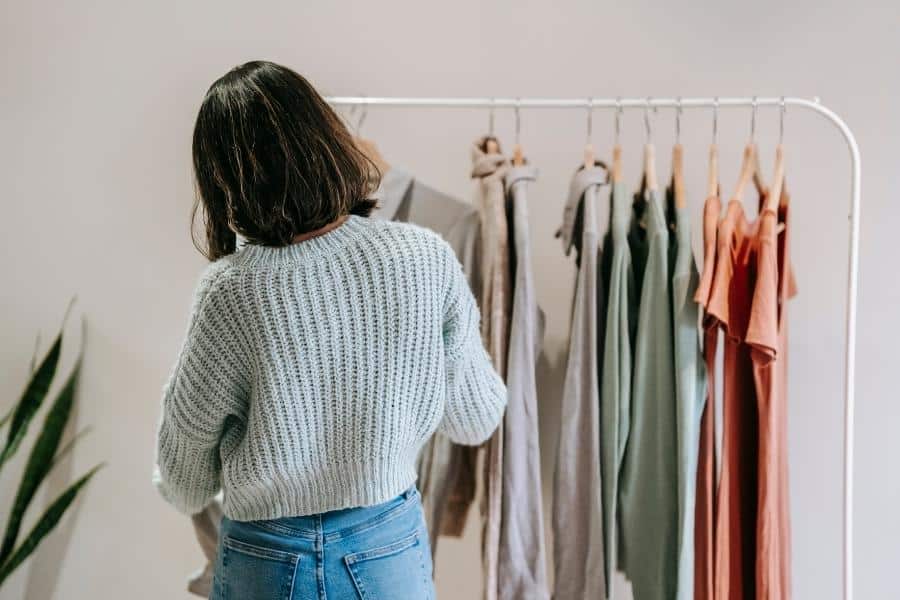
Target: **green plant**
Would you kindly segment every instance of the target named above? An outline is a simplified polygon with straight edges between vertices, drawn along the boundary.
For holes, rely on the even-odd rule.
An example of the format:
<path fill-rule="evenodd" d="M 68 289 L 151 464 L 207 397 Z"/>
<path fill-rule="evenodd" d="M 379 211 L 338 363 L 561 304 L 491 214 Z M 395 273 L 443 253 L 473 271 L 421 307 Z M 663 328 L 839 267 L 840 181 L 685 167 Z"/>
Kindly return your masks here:
<path fill-rule="evenodd" d="M 77 359 L 71 372 L 47 410 L 43 424 L 26 461 L 0 545 L 0 586 L 35 550 L 41 542 L 55 527 L 81 491 L 102 465 L 97 465 L 73 483 L 49 505 L 26 536 L 19 542 L 19 535 L 25 515 L 40 486 L 56 463 L 70 451 L 82 432 L 75 436 L 61 448 L 62 437 L 71 414 L 81 367 L 82 348 L 79 347 Z M 8 424 L 7 439 L 0 450 L 0 471 L 18 450 L 32 421 L 44 402 L 56 374 L 62 346 L 64 323 L 50 348 L 37 366 L 37 349 L 32 359 L 29 380 L 19 400 L 0 420 L 0 430 Z"/>

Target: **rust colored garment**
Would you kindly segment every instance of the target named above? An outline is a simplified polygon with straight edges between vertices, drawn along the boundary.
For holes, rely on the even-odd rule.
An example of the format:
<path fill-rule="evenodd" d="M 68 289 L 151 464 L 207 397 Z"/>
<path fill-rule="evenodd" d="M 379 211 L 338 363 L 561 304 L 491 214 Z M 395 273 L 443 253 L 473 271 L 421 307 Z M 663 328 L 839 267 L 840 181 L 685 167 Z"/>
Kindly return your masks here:
<path fill-rule="evenodd" d="M 704 342 L 703 348 L 707 375 L 707 398 L 701 417 L 695 506 L 694 545 L 695 550 L 694 567 L 694 600 L 714 600 L 714 575 L 717 459 L 716 452 L 715 395 L 714 383 L 716 351 L 719 331 L 716 319 L 704 312 L 703 324 Z M 704 253 L 701 278 L 694 298 L 705 311 L 709 303 L 715 267 L 717 243 L 717 232 L 721 210 L 721 202 L 718 196 L 710 196 L 704 204 L 703 231 Z"/>
<path fill-rule="evenodd" d="M 446 490 L 444 506 L 444 513 L 440 516 L 439 525 L 435 524 L 436 528 L 432 543 L 432 553 L 434 553 L 435 543 L 439 536 L 461 537 L 464 531 L 469 509 L 474 500 L 476 492 L 476 481 L 479 447 L 475 446 L 459 446 L 453 448 L 454 452 L 449 458 L 451 462 L 447 468 L 448 478 L 444 483 Z"/>
<path fill-rule="evenodd" d="M 722 465 L 716 500 L 716 509 L 714 597 L 721 600 L 755 600 L 755 558 L 756 552 L 758 456 L 758 417 L 752 349 L 745 341 L 751 316 L 757 271 L 755 224 L 748 223 L 741 203 L 733 200 L 728 205 L 725 216 L 718 230 L 716 265 L 707 310 L 725 331 L 723 353 L 723 418 Z"/>
<path fill-rule="evenodd" d="M 762 213 L 757 234 L 756 271 L 757 275 L 753 301 L 753 308 L 745 340 L 753 349 L 752 353 L 759 424 L 758 489 L 756 539 L 756 598 L 760 600 L 788 600 L 790 596 L 790 531 L 788 495 L 787 438 L 787 338 L 786 301 L 797 293 L 789 256 L 788 204 L 784 194 L 778 215 L 768 209 Z M 778 232 L 778 221 L 784 225 L 784 231 Z"/>

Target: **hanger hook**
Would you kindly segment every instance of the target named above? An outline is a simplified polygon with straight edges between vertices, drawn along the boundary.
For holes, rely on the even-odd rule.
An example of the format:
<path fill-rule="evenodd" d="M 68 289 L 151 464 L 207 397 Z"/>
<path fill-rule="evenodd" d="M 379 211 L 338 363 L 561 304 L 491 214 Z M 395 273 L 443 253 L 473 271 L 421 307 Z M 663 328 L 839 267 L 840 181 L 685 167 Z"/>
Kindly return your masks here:
<path fill-rule="evenodd" d="M 621 126 L 621 118 L 623 110 L 622 106 L 621 97 L 617 97 L 615 101 L 615 144 L 619 145 L 620 140 Z"/>
<path fill-rule="evenodd" d="M 779 131 L 779 145 L 783 143 L 784 133 L 784 123 L 786 111 L 786 101 L 784 95 L 780 99 L 780 108 Z"/>
<path fill-rule="evenodd" d="M 346 115 L 342 114 L 342 117 L 347 128 L 350 130 L 355 127 L 355 123 L 353 122 L 353 118 L 356 112 L 357 106 L 356 104 L 352 104 L 348 107 Z"/>
<path fill-rule="evenodd" d="M 490 137 L 494 137 L 495 127 L 495 109 L 496 99 L 491 97 L 491 104 L 489 108 L 489 121 L 488 134 Z"/>
<path fill-rule="evenodd" d="M 757 109 L 758 102 L 757 101 L 757 96 L 753 96 L 751 102 L 752 109 L 751 116 L 751 124 L 750 141 L 751 143 L 755 142 L 756 125 Z"/>
<path fill-rule="evenodd" d="M 676 100 L 676 118 L 675 122 L 676 128 L 676 144 L 680 144 L 681 126 L 681 119 L 683 111 L 682 100 L 681 96 L 678 96 Z"/>
<path fill-rule="evenodd" d="M 718 113 L 719 99 L 717 95 L 713 100 L 713 113 L 712 136 L 712 141 L 713 145 L 717 145 L 718 125 Z"/>
<path fill-rule="evenodd" d="M 515 143 L 519 144 L 520 139 L 521 121 L 520 112 L 521 102 L 521 98 L 517 98 L 514 108 L 515 124 Z"/>
<path fill-rule="evenodd" d="M 361 96 L 363 100 L 361 107 L 361 113 L 355 127 L 355 134 L 358 136 L 364 123 L 367 116 L 368 110 L 368 100 L 365 96 Z"/>
<path fill-rule="evenodd" d="M 591 144 L 592 133 L 593 111 L 593 97 L 588 97 L 586 102 L 587 110 L 587 144 Z"/>
<path fill-rule="evenodd" d="M 649 116 L 651 105 L 652 98 L 648 96 L 645 100 L 644 119 L 646 134 L 647 142 L 648 144 L 652 143 L 652 129 Z M 654 112 L 656 110 L 654 106 Z"/>

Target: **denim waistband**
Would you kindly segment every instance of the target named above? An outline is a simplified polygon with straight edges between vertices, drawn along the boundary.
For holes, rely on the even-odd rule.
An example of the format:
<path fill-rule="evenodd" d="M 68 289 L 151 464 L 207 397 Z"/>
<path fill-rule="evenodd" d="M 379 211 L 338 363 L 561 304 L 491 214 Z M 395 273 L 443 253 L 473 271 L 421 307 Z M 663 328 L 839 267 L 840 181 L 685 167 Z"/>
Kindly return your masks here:
<path fill-rule="evenodd" d="M 409 509 L 419 504 L 419 492 L 414 484 L 405 491 L 396 497 L 383 503 L 371 506 L 347 508 L 311 515 L 247 522 L 254 526 L 277 533 L 315 540 L 321 536 L 324 541 L 332 541 L 359 533 L 400 516 Z"/>

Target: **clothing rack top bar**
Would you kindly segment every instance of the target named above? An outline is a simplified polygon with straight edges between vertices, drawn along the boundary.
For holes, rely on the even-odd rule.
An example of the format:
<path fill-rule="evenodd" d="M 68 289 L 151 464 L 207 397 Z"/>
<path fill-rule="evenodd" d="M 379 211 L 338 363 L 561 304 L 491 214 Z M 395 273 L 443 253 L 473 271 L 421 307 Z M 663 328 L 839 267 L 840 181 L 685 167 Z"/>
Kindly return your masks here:
<path fill-rule="evenodd" d="M 845 329 L 844 428 L 843 452 L 843 600 L 853 600 L 853 496 L 856 338 L 856 322 L 858 287 L 859 218 L 861 195 L 861 164 L 859 148 L 854 135 L 844 120 L 816 98 L 809 99 L 797 97 L 693 97 L 673 98 L 635 97 L 603 98 L 599 97 L 563 98 L 458 97 L 394 97 L 334 96 L 325 99 L 334 106 L 428 107 L 485 109 L 548 108 L 561 109 L 618 108 L 622 109 L 744 107 L 776 106 L 781 107 L 796 106 L 811 110 L 821 115 L 838 128 L 847 144 L 851 160 L 851 190 L 849 220 L 849 243 Z"/>
<path fill-rule="evenodd" d="M 581 108 L 642 108 L 651 107 L 681 108 L 723 107 L 781 106 L 783 101 L 785 106 L 793 105 L 824 108 L 819 102 L 818 98 L 808 99 L 796 97 L 727 97 L 715 98 L 711 97 L 659 98 L 650 97 L 594 98 L 546 98 L 474 97 L 470 98 L 434 97 L 379 97 L 357 96 L 333 96 L 326 99 L 335 106 L 361 105 L 366 106 L 411 107 L 474 108 L 548 108 L 562 109 Z"/>

